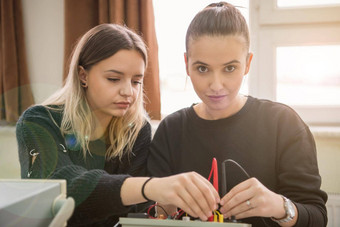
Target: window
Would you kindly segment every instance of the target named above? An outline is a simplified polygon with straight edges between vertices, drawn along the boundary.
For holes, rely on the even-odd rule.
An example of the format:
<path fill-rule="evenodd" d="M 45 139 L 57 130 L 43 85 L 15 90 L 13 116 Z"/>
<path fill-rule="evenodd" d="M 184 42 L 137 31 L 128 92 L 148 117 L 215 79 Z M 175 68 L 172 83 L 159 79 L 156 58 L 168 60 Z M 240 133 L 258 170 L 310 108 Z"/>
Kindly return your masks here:
<path fill-rule="evenodd" d="M 195 93 L 190 81 L 190 79 L 186 74 L 184 61 L 185 43 L 185 37 L 187 28 L 195 15 L 206 6 L 214 1 L 208 0 L 176 0 L 160 1 L 153 1 L 155 16 L 155 21 L 156 33 L 158 41 L 159 51 L 160 80 L 161 92 L 161 112 L 163 117 L 182 108 L 187 107 L 196 102 L 199 102 L 199 99 Z M 227 1 L 236 6 L 240 6 L 240 10 L 247 20 L 249 15 L 248 6 L 248 1 L 242 0 Z M 244 85 L 241 89 L 241 93 L 248 94 L 247 82 L 246 79 Z"/>
<path fill-rule="evenodd" d="M 338 0 L 277 0 L 277 6 L 280 7 L 305 7 L 322 6 L 326 6 L 340 4 Z"/>
<path fill-rule="evenodd" d="M 293 107 L 306 122 L 311 125 L 340 125 L 340 69 L 339 65 L 340 53 L 340 0 L 293 0 L 255 0 L 250 2 L 251 48 L 254 54 L 249 80 L 249 94 L 259 97 L 281 102 Z"/>
<path fill-rule="evenodd" d="M 302 105 L 317 106 L 319 107 L 331 105 L 340 105 L 340 71 L 339 67 L 340 51 L 340 45 L 326 45 L 322 46 L 307 46 L 277 47 L 276 52 L 277 97 L 277 101 L 297 106 Z"/>

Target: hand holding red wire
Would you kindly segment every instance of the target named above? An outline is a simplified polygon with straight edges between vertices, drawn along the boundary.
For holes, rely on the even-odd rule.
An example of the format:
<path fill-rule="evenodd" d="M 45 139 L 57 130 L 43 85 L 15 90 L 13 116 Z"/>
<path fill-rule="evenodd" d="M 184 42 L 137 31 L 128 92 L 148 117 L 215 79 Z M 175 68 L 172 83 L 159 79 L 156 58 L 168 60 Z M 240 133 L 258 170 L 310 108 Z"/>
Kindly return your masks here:
<path fill-rule="evenodd" d="M 211 216 L 214 210 L 217 209 L 217 205 L 220 200 L 218 193 L 211 183 L 206 179 L 197 173 L 195 172 L 187 172 L 189 173 L 184 173 L 167 177 L 159 178 L 155 178 L 146 185 L 145 190 L 146 195 L 152 200 L 159 202 L 161 204 L 171 204 L 181 208 L 187 213 L 193 217 L 198 217 L 202 220 L 207 220 L 207 218 Z"/>

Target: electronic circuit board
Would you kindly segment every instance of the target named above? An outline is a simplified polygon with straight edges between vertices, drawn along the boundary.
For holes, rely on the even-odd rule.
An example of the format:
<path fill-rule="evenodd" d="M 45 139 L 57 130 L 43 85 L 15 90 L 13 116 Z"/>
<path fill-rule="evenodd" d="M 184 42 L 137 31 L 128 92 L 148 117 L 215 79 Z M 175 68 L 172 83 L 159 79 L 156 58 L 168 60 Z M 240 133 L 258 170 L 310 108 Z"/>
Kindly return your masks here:
<path fill-rule="evenodd" d="M 123 218 L 123 217 L 119 219 L 120 224 L 124 227 L 157 227 L 155 226 L 164 227 L 175 227 L 173 226 L 180 227 L 251 227 L 251 224 L 241 223 L 222 223 L 214 222 L 192 221 L 173 220 L 167 219 L 160 219 L 138 218 Z"/>

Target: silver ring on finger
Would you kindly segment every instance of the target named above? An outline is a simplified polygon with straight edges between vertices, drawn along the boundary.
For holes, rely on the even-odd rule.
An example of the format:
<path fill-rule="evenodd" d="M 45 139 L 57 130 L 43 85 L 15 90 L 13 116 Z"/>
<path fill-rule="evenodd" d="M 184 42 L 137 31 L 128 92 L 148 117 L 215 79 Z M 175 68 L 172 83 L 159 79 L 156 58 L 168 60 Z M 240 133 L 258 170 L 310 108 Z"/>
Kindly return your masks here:
<path fill-rule="evenodd" d="M 249 199 L 246 201 L 246 204 L 250 210 L 251 209 L 253 208 L 251 203 Z"/>

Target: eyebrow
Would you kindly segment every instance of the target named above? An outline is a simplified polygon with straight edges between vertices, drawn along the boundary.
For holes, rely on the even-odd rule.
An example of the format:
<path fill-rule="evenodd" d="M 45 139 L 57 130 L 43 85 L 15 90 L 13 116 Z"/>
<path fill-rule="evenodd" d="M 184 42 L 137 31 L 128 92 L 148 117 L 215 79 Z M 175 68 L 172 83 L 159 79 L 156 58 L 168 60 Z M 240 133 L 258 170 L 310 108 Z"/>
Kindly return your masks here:
<path fill-rule="evenodd" d="M 120 71 L 112 69 L 111 70 L 107 70 L 103 72 L 113 72 L 118 74 L 124 76 L 124 73 Z M 141 78 L 145 76 L 142 74 L 138 74 L 133 76 L 134 77 Z"/>
<path fill-rule="evenodd" d="M 142 74 L 136 74 L 138 75 L 134 75 L 133 77 L 142 78 L 145 76 Z"/>
<path fill-rule="evenodd" d="M 124 73 L 113 69 L 104 71 L 105 72 L 112 72 L 122 75 L 124 75 Z"/>
<path fill-rule="evenodd" d="M 192 64 L 194 65 L 198 65 L 196 64 L 202 65 L 206 65 L 206 66 L 209 64 L 200 61 L 196 61 Z M 228 65 L 234 63 L 239 63 L 241 62 L 237 60 L 233 60 L 229 62 L 228 62 L 222 65 Z"/>

